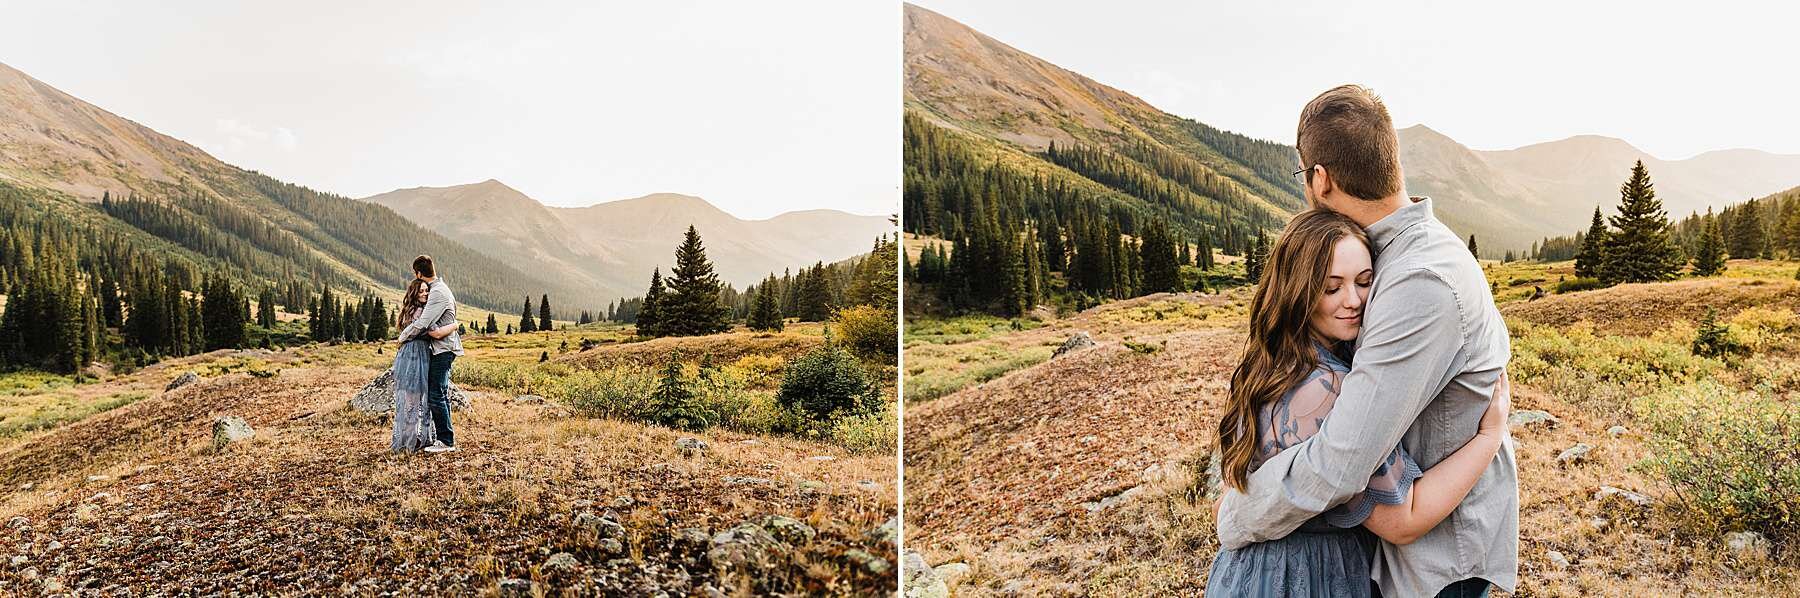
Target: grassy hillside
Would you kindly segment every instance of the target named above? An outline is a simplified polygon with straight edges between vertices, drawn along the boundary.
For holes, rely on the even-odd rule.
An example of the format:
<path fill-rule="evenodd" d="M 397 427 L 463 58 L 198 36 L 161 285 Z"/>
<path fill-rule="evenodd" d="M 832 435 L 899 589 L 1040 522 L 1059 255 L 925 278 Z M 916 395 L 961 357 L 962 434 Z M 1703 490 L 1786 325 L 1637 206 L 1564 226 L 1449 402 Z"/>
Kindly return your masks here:
<path fill-rule="evenodd" d="M 1514 413 L 1539 409 L 1557 417 L 1558 425 L 1515 425 L 1512 433 L 1521 479 L 1520 596 L 1785 595 L 1800 590 L 1800 540 L 1782 513 L 1793 513 L 1800 411 L 1792 404 L 1800 389 L 1799 285 L 1793 263 L 1733 259 L 1726 276 L 1556 294 L 1556 279 L 1570 276 L 1571 263 L 1484 263 L 1513 334 Z M 1248 288 L 1217 294 L 1157 295 L 1108 304 L 1067 317 L 1022 325 L 927 319 L 907 326 L 907 388 L 929 384 L 937 398 L 909 403 L 906 421 L 908 545 L 932 565 L 969 564 L 939 569 L 958 595 L 1132 595 L 1197 593 L 1217 548 L 1210 508 L 1218 486 L 1208 469 L 1211 435 L 1247 321 Z M 1691 346 L 1709 306 L 1733 349 L 1721 357 L 1695 355 Z M 1078 332 L 1090 333 L 1098 346 L 1051 359 L 1048 353 Z M 1644 507 L 1601 493 L 1608 486 L 1649 496 Z M 944 375 L 931 365 L 945 363 L 995 376 Z M 1557 457 L 1579 443 L 1591 447 L 1584 459 L 1563 463 Z M 1534 287 L 1549 294 L 1533 301 Z"/>

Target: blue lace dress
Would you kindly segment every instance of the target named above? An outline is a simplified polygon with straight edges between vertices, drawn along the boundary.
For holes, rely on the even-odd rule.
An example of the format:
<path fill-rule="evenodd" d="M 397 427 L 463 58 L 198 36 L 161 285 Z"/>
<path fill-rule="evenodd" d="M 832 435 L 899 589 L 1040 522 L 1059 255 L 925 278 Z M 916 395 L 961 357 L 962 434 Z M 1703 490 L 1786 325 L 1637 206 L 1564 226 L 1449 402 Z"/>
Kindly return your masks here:
<path fill-rule="evenodd" d="M 1367 488 L 1346 502 L 1314 517 L 1286 537 L 1233 550 L 1220 550 L 1212 564 L 1206 596 L 1265 598 L 1309 596 L 1362 597 L 1372 596 L 1372 570 L 1378 538 L 1361 526 L 1377 504 L 1400 504 L 1422 472 L 1402 448 L 1396 447 L 1371 476 Z M 1282 450 L 1297 444 L 1317 433 L 1335 403 L 1343 377 L 1350 371 L 1349 363 L 1322 345 L 1317 347 L 1320 365 L 1299 384 L 1261 410 L 1258 423 L 1258 446 L 1250 466 L 1253 471 Z"/>
<path fill-rule="evenodd" d="M 430 358 L 429 337 L 422 334 L 404 343 L 396 353 L 395 363 L 393 367 L 395 402 L 391 448 L 394 452 L 409 453 L 421 450 L 433 444 L 436 439 L 435 430 L 427 404 L 429 389 L 429 364 Z"/>

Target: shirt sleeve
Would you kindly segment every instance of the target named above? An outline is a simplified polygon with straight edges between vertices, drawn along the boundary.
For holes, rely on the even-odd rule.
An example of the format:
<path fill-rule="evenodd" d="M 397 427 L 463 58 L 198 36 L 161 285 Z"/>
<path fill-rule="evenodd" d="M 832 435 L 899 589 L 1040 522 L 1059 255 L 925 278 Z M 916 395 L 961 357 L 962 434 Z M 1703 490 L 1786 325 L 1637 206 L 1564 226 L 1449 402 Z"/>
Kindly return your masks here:
<path fill-rule="evenodd" d="M 449 291 L 447 285 L 434 284 L 426 303 L 410 324 L 400 332 L 397 338 L 401 341 L 410 340 L 420 334 L 434 326 L 436 321 L 454 304 L 454 297 Z"/>
<path fill-rule="evenodd" d="M 1436 274 L 1423 269 L 1404 272 L 1375 292 L 1350 375 L 1345 377 L 1330 418 L 1322 423 L 1318 433 L 1272 457 L 1249 476 L 1247 492 L 1228 491 L 1223 498 L 1217 528 L 1221 543 L 1228 550 L 1285 536 L 1311 518 L 1347 501 L 1370 486 L 1371 477 L 1393 454 L 1411 423 L 1448 383 L 1452 371 L 1462 356 L 1463 332 L 1459 306 L 1451 286 Z"/>

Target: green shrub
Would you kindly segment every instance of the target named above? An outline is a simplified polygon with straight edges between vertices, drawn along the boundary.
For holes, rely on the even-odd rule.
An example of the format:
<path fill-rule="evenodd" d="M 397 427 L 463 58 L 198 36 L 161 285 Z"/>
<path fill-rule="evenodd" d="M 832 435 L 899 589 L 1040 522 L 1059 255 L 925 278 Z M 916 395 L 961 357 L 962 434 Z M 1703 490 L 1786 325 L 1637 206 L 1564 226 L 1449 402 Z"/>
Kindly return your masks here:
<path fill-rule="evenodd" d="M 1664 478 L 1673 491 L 1678 520 L 1702 537 L 1711 538 L 1726 532 L 1744 530 L 1761 532 L 1779 547 L 1800 539 L 1800 407 L 1757 392 L 1741 392 L 1711 380 L 1655 392 L 1635 402 L 1633 408 L 1646 426 L 1646 438 L 1654 454 L 1646 465 Z"/>
<path fill-rule="evenodd" d="M 658 383 L 650 398 L 653 411 L 650 419 L 656 423 L 677 429 L 695 431 L 704 430 L 716 419 L 684 378 L 682 365 L 678 358 L 672 358 L 665 367 Z"/>
<path fill-rule="evenodd" d="M 1737 353 L 1742 350 L 1742 345 L 1730 337 L 1728 327 L 1717 322 L 1715 309 L 1709 307 L 1699 325 L 1696 336 L 1691 346 L 1692 353 L 1698 356 L 1711 357 L 1721 357 L 1727 354 Z"/>
<path fill-rule="evenodd" d="M 1558 282 L 1555 287 L 1555 293 L 1564 293 L 1604 288 L 1606 285 L 1596 278 L 1575 278 Z"/>
<path fill-rule="evenodd" d="M 894 312 L 864 305 L 839 310 L 836 317 L 839 341 L 860 357 L 871 360 L 893 361 L 897 353 L 897 327 Z"/>
<path fill-rule="evenodd" d="M 827 421 L 839 416 L 872 412 L 880 408 L 878 390 L 854 355 L 836 344 L 828 344 L 811 351 L 791 363 L 786 370 L 777 398 L 783 407 L 795 410 L 817 421 Z"/>
<path fill-rule="evenodd" d="M 851 415 L 837 419 L 831 426 L 830 435 L 833 442 L 851 451 L 863 454 L 893 454 L 897 447 L 898 426 L 896 412 L 893 404 L 884 406 L 877 412 Z"/>
<path fill-rule="evenodd" d="M 561 401 L 583 416 L 636 420 L 649 419 L 654 411 L 651 397 L 655 390 L 657 379 L 649 369 L 635 366 L 621 366 L 598 371 L 580 370 L 571 373 L 543 393 L 547 397 Z"/>

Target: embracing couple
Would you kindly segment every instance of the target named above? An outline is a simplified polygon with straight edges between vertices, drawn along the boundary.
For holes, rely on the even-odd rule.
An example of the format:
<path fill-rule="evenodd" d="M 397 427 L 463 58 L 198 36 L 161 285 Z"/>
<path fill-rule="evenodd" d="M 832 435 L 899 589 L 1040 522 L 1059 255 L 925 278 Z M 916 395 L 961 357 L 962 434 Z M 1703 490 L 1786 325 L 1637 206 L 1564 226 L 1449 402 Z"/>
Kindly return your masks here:
<path fill-rule="evenodd" d="M 422 450 L 428 453 L 457 451 L 451 424 L 448 390 L 451 365 L 457 356 L 463 354 L 453 292 L 437 274 L 431 256 L 421 255 L 414 260 L 412 267 L 414 278 L 408 285 L 397 320 L 399 350 L 393 367 L 395 398 L 391 451 L 409 453 Z"/>
<path fill-rule="evenodd" d="M 1301 181 L 1311 209 L 1292 219 L 1272 248 L 1251 305 L 1249 340 L 1232 380 L 1217 438 L 1226 491 L 1217 508 L 1217 529 L 1222 547 L 1211 568 L 1208 596 L 1486 596 L 1492 584 L 1511 592 L 1517 580 L 1518 479 L 1506 424 L 1510 399 L 1505 369 L 1510 356 L 1509 336 L 1481 268 L 1457 235 L 1434 217 L 1430 198 L 1408 198 L 1403 185 L 1397 136 L 1386 108 L 1370 90 L 1343 85 L 1317 96 L 1302 111 L 1297 134 Z"/>

